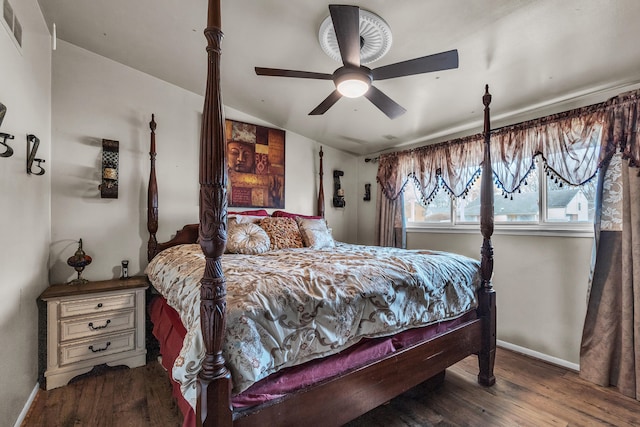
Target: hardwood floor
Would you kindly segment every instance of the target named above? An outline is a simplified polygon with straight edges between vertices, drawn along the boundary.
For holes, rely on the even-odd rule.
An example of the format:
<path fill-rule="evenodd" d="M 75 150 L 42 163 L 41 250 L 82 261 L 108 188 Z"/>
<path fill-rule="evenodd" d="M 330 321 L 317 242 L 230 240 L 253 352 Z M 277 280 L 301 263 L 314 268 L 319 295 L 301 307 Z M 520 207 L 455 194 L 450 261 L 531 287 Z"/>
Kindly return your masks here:
<path fill-rule="evenodd" d="M 171 395 L 171 388 L 167 374 L 158 362 L 154 361 L 142 367 L 131 369 L 125 367 L 119 368 L 101 369 L 98 375 L 86 375 L 75 379 L 67 386 L 47 391 L 39 390 L 35 400 L 22 426 L 27 427 L 78 427 L 82 426 L 103 427 L 128 426 L 132 427 L 165 426 L 182 426 L 182 416 Z"/>
<path fill-rule="evenodd" d="M 424 386 L 418 386 L 378 408 L 349 423 L 348 427 L 502 426 L 640 426 L 640 403 L 617 393 L 614 389 L 598 387 L 580 379 L 576 373 L 506 350 L 498 349 L 495 372 L 498 383 L 490 388 L 481 387 L 476 382 L 477 358 L 467 358 L 448 370 L 444 384 L 435 390 L 429 390 Z M 50 391 L 40 391 L 22 427 L 43 426 L 181 426 L 181 416 L 171 397 L 168 379 L 158 363 L 154 362 L 142 368 L 114 370 L 76 380 L 71 385 Z"/>

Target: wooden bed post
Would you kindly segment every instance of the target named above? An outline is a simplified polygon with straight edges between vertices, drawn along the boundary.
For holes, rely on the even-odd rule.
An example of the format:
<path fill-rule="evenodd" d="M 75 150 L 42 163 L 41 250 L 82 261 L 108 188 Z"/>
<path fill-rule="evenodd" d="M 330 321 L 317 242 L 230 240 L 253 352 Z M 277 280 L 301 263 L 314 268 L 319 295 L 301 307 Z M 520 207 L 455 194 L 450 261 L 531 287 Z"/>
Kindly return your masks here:
<path fill-rule="evenodd" d="M 319 176 L 320 178 L 317 205 L 317 216 L 320 216 L 324 218 L 324 201 L 323 178 L 323 152 L 322 147 L 320 147 L 319 156 L 320 160 L 319 167 Z"/>
<path fill-rule="evenodd" d="M 198 375 L 198 396 L 196 414 L 198 426 L 223 427 L 232 425 L 231 390 L 231 378 L 222 355 L 225 330 L 226 300 L 226 283 L 222 269 L 221 259 L 225 249 L 227 234 L 226 228 L 227 206 L 227 177 L 224 117 L 220 84 L 220 58 L 222 38 L 220 0 L 209 0 L 207 26 L 204 32 L 207 41 L 208 69 L 201 134 L 199 176 L 200 184 L 200 219 L 199 236 L 206 263 L 203 277 L 201 281 L 201 303 L 200 308 L 201 326 L 205 347 L 205 356 L 202 367 Z"/>
<path fill-rule="evenodd" d="M 151 261 L 157 252 L 157 246 L 158 244 L 156 235 L 158 228 L 158 190 L 157 185 L 155 164 L 156 154 L 156 146 L 155 135 L 156 123 L 154 119 L 154 114 L 152 114 L 152 118 L 149 124 L 151 132 L 150 149 L 150 174 L 148 187 L 147 226 L 149 234 L 150 234 L 148 242 L 148 261 Z"/>
<path fill-rule="evenodd" d="M 493 178 L 490 147 L 490 108 L 491 96 L 486 85 L 483 101 L 484 107 L 484 156 L 481 183 L 481 232 L 483 236 L 483 242 L 481 250 L 481 265 L 480 269 L 481 279 L 481 288 L 479 292 L 479 301 L 478 314 L 482 321 L 481 349 L 478 355 L 479 363 L 479 369 L 478 382 L 483 385 L 490 386 L 496 382 L 493 374 L 496 348 L 496 295 L 492 287 L 491 280 L 493 272 L 493 250 L 491 239 L 494 228 L 494 199 Z"/>

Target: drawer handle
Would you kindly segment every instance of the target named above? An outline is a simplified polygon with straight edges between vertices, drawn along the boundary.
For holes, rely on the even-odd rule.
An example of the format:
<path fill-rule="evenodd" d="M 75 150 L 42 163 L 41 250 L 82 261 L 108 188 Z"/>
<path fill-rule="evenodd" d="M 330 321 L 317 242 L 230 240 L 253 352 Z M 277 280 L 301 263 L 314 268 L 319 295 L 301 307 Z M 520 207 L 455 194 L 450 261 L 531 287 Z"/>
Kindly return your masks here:
<path fill-rule="evenodd" d="M 103 303 L 98 303 L 96 308 L 98 309 L 103 307 Z"/>
<path fill-rule="evenodd" d="M 92 345 L 88 347 L 89 349 L 90 350 L 95 353 L 107 350 L 108 348 L 111 344 L 111 342 L 107 342 L 105 347 L 104 348 L 100 348 L 94 349 L 93 345 Z"/>
<path fill-rule="evenodd" d="M 111 322 L 111 321 L 109 318 L 103 326 L 94 326 L 92 321 L 88 325 L 91 330 L 98 330 L 106 328 Z"/>

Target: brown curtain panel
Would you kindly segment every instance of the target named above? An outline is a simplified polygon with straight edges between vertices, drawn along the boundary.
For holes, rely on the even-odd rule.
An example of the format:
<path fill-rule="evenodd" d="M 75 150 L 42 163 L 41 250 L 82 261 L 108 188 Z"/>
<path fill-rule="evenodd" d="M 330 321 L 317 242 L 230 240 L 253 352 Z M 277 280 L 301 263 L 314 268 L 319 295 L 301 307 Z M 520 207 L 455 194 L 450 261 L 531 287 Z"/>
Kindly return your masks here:
<path fill-rule="evenodd" d="M 603 143 L 600 158 L 606 169 L 606 173 L 601 174 L 599 213 L 596 219 L 596 253 L 580 352 L 580 377 L 603 386 L 615 386 L 624 395 L 640 400 L 640 178 L 638 170 L 640 149 L 638 138 L 638 101 L 640 92 L 634 91 L 609 100 L 610 107 L 604 129 Z"/>
<path fill-rule="evenodd" d="M 375 230 L 376 230 L 375 243 L 379 246 L 384 246 L 402 248 L 406 248 L 406 230 L 404 216 L 404 207 L 402 193 L 392 200 L 385 197 L 382 190 L 382 186 L 378 185 L 376 220 Z"/>

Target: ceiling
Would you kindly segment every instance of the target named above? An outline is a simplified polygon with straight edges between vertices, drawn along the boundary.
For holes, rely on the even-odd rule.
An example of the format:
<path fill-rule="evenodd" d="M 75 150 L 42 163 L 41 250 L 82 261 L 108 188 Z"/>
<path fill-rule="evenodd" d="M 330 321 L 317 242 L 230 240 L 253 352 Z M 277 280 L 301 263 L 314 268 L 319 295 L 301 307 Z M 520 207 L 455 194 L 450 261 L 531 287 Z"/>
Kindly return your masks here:
<path fill-rule="evenodd" d="M 512 123 L 519 118 L 544 113 L 588 93 L 599 93 L 640 83 L 640 0 L 376 0 L 348 2 L 380 15 L 392 29 L 393 43 L 387 55 L 368 66 L 372 68 L 453 49 L 459 52 L 459 69 L 373 82 L 376 87 L 407 109 L 407 113 L 392 121 L 365 98 L 342 98 L 322 116 L 307 115 L 334 89 L 332 81 L 256 76 L 254 66 L 332 73 L 340 64 L 325 54 L 318 43 L 318 28 L 329 13 L 327 1 L 255 0 L 221 0 L 223 33 L 221 82 L 224 104 L 280 127 L 324 144 L 362 156 L 385 150 L 423 143 L 481 130 L 483 85 L 490 84 L 494 123 Z M 206 23 L 207 0 L 38 0 L 50 29 L 55 21 L 58 38 L 199 94 L 204 94 L 206 74 L 206 42 L 202 33 Z"/>

